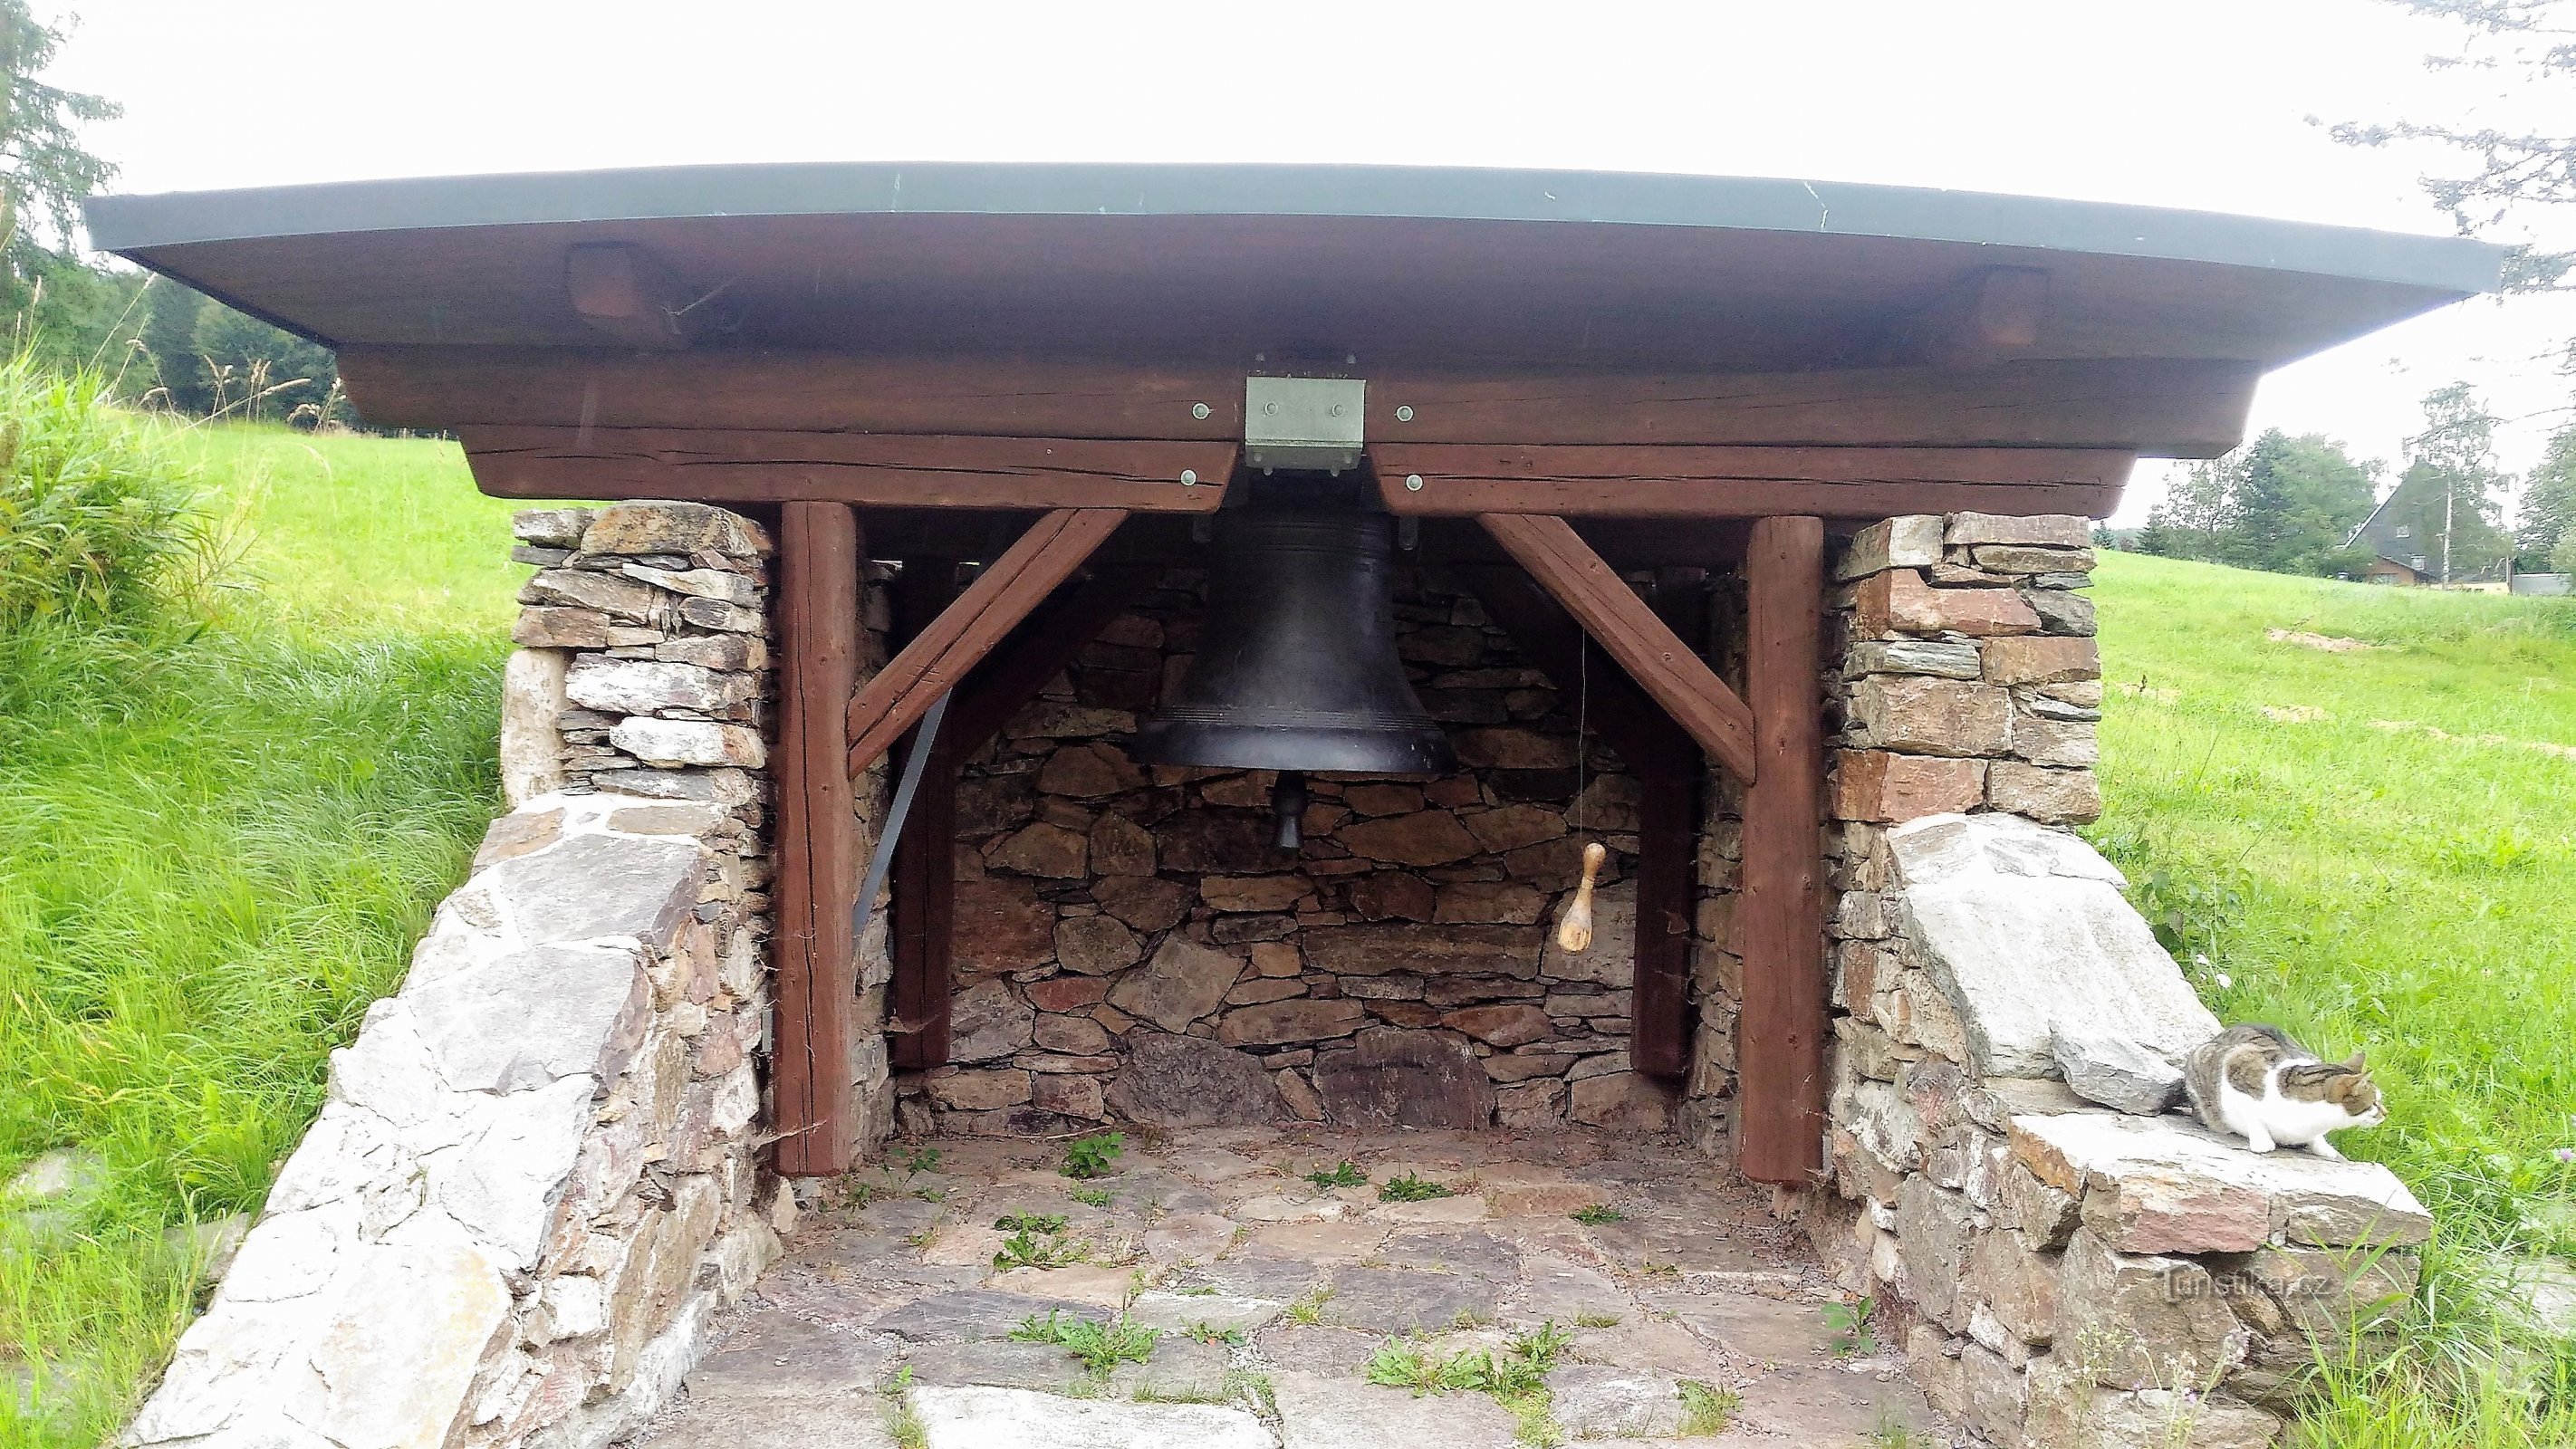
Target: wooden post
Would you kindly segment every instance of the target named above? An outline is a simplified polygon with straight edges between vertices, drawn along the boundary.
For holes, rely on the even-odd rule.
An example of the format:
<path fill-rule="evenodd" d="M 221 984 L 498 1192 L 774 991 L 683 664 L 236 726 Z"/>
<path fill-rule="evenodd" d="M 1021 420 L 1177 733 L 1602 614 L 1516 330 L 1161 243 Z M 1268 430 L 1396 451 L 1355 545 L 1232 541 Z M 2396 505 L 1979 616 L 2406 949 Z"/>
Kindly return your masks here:
<path fill-rule="evenodd" d="M 1742 891 L 1737 914 L 1744 997 L 1739 1025 L 1740 1104 L 1736 1135 L 1739 1166 L 1753 1181 L 1808 1186 L 1823 1163 L 1824 1047 L 1827 1019 L 1820 828 L 1824 773 L 1819 668 L 1824 583 L 1823 528 L 1818 518 L 1781 516 L 1755 522 L 1746 562 L 1748 631 L 1747 690 L 1759 767 L 1744 802 Z"/>
<path fill-rule="evenodd" d="M 781 709 L 774 832 L 776 913 L 773 1084 L 776 1169 L 793 1177 L 845 1172 L 854 1154 L 852 1049 L 857 1015 L 857 972 L 851 926 L 858 865 L 852 784 L 847 771 L 846 711 L 856 683 L 860 545 L 855 514 L 841 503 L 794 502 L 782 506 L 777 600 Z"/>
<path fill-rule="evenodd" d="M 899 1070 L 923 1070 L 946 1063 L 951 1046 L 949 1004 L 955 900 L 955 796 L 959 770 L 953 732 L 944 731 L 924 769 L 894 853 L 889 941 L 893 968 L 888 1000 L 890 1063 Z M 907 558 L 891 593 L 895 630 L 907 638 L 919 638 L 957 596 L 955 559 Z"/>

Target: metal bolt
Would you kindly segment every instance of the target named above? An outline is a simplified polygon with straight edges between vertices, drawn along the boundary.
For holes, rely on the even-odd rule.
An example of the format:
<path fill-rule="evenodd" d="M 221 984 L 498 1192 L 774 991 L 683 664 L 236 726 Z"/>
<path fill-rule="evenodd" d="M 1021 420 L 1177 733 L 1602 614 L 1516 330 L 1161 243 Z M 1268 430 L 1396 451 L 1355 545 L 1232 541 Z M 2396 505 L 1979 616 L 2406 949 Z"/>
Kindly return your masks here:
<path fill-rule="evenodd" d="M 1414 409 L 1409 405 L 1398 406 L 1395 412 L 1396 419 L 1401 422 L 1411 422 L 1414 417 Z"/>
<path fill-rule="evenodd" d="M 1405 479 L 1405 486 L 1408 491 L 1418 492 L 1424 488 L 1424 481 L 1420 474 L 1408 474 Z"/>
<path fill-rule="evenodd" d="M 1193 469 L 1184 469 L 1180 476 L 1180 483 L 1185 487 L 1196 486 L 1199 477 Z"/>
<path fill-rule="evenodd" d="M 1338 417 L 1342 415 L 1344 411 L 1343 405 L 1339 404 L 1332 404 L 1329 409 L 1329 416 Z"/>
<path fill-rule="evenodd" d="M 1209 405 L 1202 402 L 1193 403 L 1191 410 L 1194 419 L 1205 420 L 1212 414 Z"/>
<path fill-rule="evenodd" d="M 1278 411 L 1278 404 L 1275 402 L 1269 402 L 1264 404 L 1264 411 L 1265 415 L 1275 415 Z"/>

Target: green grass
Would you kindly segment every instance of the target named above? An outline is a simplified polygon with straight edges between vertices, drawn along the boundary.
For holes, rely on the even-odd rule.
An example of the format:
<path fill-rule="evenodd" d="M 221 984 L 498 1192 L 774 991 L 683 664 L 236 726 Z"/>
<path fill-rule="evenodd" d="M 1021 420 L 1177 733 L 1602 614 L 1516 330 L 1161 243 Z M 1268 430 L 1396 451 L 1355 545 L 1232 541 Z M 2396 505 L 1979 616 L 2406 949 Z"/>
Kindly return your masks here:
<path fill-rule="evenodd" d="M 0 1244 L 0 1391 L 17 1362 L 43 1375 L 37 1416 L 0 1392 L 0 1447 L 97 1444 L 128 1414 L 194 1304 L 196 1265 L 163 1238 L 172 1226 L 254 1209 L 320 1102 L 327 1050 L 352 1036 L 368 1003 L 394 987 L 431 907 L 454 882 L 497 803 L 492 731 L 517 569 L 504 564 L 509 506 L 473 494 L 454 445 L 234 429 L 180 435 L 242 555 L 209 618 L 120 631 L 37 629 L 0 638 L 0 1181 L 45 1149 L 77 1145 L 104 1160 L 107 1182 L 63 1242 Z"/>
<path fill-rule="evenodd" d="M 2493 1308 L 2487 1267 L 2498 1253 L 2576 1252 L 2576 1169 L 2556 1155 L 2576 1142 L 2576 986 L 2576 756 L 2534 746 L 2576 747 L 2576 601 L 2381 589 L 2110 554 L 2098 572 L 2107 695 L 2100 734 L 2107 815 L 2086 833 L 2129 874 L 2142 908 L 2179 938 L 2197 985 L 2223 1019 L 2273 1021 L 2328 1057 L 2363 1049 L 2390 1104 L 2388 1123 L 2338 1139 L 2347 1155 L 2387 1163 L 2438 1216 L 2423 1289 L 2400 1333 L 2323 1356 L 2316 1400 L 2293 1439 L 2307 1449 L 2502 1449 L 2576 1443 L 2576 1350 L 2525 1341 Z M 2337 654 L 2266 638 L 2267 629 L 2301 630 L 2376 646 Z"/>

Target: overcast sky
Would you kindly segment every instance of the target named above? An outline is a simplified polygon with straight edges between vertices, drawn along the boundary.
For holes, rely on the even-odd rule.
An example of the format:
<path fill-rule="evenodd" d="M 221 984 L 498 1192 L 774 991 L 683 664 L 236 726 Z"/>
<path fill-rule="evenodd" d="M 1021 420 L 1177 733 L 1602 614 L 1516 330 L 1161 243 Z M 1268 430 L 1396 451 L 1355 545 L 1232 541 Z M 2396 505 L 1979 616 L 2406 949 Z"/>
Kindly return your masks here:
<path fill-rule="evenodd" d="M 236 7 L 191 0 L 89 0 L 51 80 L 121 101 L 125 118 L 93 128 L 92 147 L 123 169 L 114 190 L 159 191 L 393 176 L 702 162 L 842 159 L 1384 162 L 1647 170 L 1897 183 L 2201 208 L 2403 230 L 2449 232 L 2414 180 L 2442 157 L 2339 147 L 2314 120 L 2512 118 L 2532 105 L 2497 72 L 2426 70 L 2424 54 L 2457 51 L 2458 33 L 2374 0 L 1958 0 L 1804 0 L 1800 3 L 1286 3 L 601 3 L 566 0 L 276 0 Z M 2467 378 L 2510 418 L 2503 461 L 2527 466 L 2570 392 L 2556 350 L 2576 329 L 2576 306 L 2556 299 L 2466 303 L 2275 372 L 2257 400 L 2255 424 L 2338 437 L 2359 456 L 2396 458 L 2426 390 Z M 2119 521 L 2141 521 L 2161 482 L 2144 467 Z"/>

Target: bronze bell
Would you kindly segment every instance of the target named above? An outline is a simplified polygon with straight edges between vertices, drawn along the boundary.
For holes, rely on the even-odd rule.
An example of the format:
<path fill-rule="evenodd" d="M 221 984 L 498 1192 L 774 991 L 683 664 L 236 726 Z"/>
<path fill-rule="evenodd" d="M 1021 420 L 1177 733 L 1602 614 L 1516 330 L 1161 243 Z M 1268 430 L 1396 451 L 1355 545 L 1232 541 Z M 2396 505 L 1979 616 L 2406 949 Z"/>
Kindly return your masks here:
<path fill-rule="evenodd" d="M 1455 756 L 1440 726 L 1423 710 L 1397 653 L 1392 613 L 1393 524 L 1387 515 L 1350 506 L 1284 508 L 1272 497 L 1216 514 L 1216 545 L 1206 617 L 1194 659 L 1171 699 L 1138 730 L 1129 754 L 1141 763 L 1268 769 L 1282 772 L 1274 798 L 1282 848 L 1293 848 L 1305 791 L 1301 771 L 1432 774 L 1454 770 Z"/>

